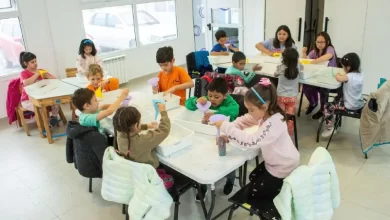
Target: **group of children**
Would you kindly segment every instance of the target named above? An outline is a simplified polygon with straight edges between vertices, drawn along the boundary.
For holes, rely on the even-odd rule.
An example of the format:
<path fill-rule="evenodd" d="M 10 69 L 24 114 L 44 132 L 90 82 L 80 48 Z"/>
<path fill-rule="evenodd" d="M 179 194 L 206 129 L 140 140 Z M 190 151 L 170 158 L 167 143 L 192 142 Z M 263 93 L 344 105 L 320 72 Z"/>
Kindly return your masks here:
<path fill-rule="evenodd" d="M 261 148 L 263 161 L 250 175 L 250 180 L 253 184 L 251 198 L 254 202 L 258 198 L 273 198 L 278 194 L 284 180 L 299 164 L 300 156 L 291 138 L 293 130 L 290 122 L 286 126 L 286 114 L 295 114 L 295 106 L 300 87 L 298 79 L 301 68 L 299 64 L 299 56 L 289 30 L 287 26 L 280 26 L 277 31 L 274 38 L 256 45 L 259 50 L 270 55 L 277 51 L 282 52 L 282 63 L 277 68 L 275 75 L 279 80 L 277 88 L 266 78 L 262 78 L 254 72 L 262 68 L 258 66 L 254 67 L 252 73 L 243 73 L 246 61 L 245 55 L 232 44 L 226 45 L 226 33 L 219 31 L 215 34 L 218 42 L 211 52 L 212 55 L 226 55 L 227 50 L 234 51 L 232 59 L 232 66 L 225 70 L 226 74 L 238 75 L 244 80 L 247 88 L 242 94 L 248 113 L 238 118 L 239 106 L 228 92 L 227 82 L 222 78 L 215 78 L 209 83 L 207 96 L 201 97 L 192 97 L 186 101 L 186 89 L 192 88 L 194 84 L 186 71 L 182 68 L 174 65 L 175 60 L 172 47 L 164 47 L 157 50 L 156 59 L 162 70 L 158 75 L 159 79 L 158 85 L 151 89 L 154 94 L 160 92 L 174 94 L 181 98 L 180 104 L 192 111 L 197 110 L 197 103 L 204 105 L 207 101 L 211 102 L 211 112 L 206 113 L 201 121 L 206 121 L 214 114 L 222 114 L 230 117 L 230 122 L 224 121 L 219 121 L 213 124 L 225 134 L 228 140 L 235 143 L 244 148 Z M 164 104 L 157 104 L 161 115 L 160 123 L 141 124 L 141 114 L 135 107 L 129 106 L 121 107 L 121 103 L 128 97 L 129 89 L 123 89 L 120 96 L 113 104 L 100 106 L 95 94 L 95 90 L 100 87 L 104 91 L 111 91 L 119 88 L 119 81 L 114 78 L 104 79 L 102 64 L 100 59 L 96 55 L 96 50 L 91 40 L 86 39 L 81 42 L 77 64 L 79 71 L 85 74 L 91 83 L 87 88 L 82 88 L 75 91 L 72 100 L 74 106 L 81 111 L 79 121 L 82 126 L 96 127 L 103 132 L 99 121 L 114 113 L 113 122 L 117 143 L 116 151 L 122 156 L 132 161 L 149 164 L 158 170 L 167 187 L 171 186 L 172 180 L 170 176 L 164 172 L 157 158 L 155 148 L 169 136 L 171 124 Z M 357 54 L 351 53 L 344 56 L 340 61 L 347 75 L 336 74 L 336 80 L 344 82 L 343 97 L 336 98 L 334 103 L 327 103 L 325 95 L 321 101 L 323 107 L 321 111 L 325 116 L 330 127 L 331 123 L 333 110 L 341 105 L 350 110 L 360 110 L 364 104 L 361 98 L 363 77 L 359 70 L 360 62 Z M 329 37 L 326 33 L 321 33 L 317 36 L 315 49 L 308 54 L 314 64 L 329 60 L 329 66 L 336 66 L 336 55 Z M 21 63 L 25 70 L 21 74 L 22 84 L 26 86 L 44 78 L 55 78 L 48 73 L 43 76 L 39 74 L 35 55 L 24 52 L 21 56 Z M 312 97 L 307 113 L 311 113 L 317 104 L 314 96 L 318 96 L 319 88 L 303 86 L 303 90 L 308 98 Z M 228 175 L 224 190 L 225 195 L 231 194 L 234 185 L 235 171 Z M 257 132 L 253 134 L 245 133 L 244 129 L 253 126 L 257 126 Z M 22 105 L 27 108 L 29 104 L 27 96 L 23 90 L 22 97 Z M 56 117 L 56 106 L 52 106 L 53 117 Z M 139 133 L 143 130 L 149 130 L 145 133 Z M 302 56 L 306 57 L 305 49 Z M 321 94 L 327 94 L 324 90 Z"/>

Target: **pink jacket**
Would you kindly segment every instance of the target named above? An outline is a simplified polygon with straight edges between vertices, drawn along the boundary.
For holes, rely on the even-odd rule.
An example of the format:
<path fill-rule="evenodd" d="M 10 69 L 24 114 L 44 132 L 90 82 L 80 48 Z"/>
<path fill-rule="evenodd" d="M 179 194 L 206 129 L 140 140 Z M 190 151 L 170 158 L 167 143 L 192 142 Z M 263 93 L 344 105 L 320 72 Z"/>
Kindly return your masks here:
<path fill-rule="evenodd" d="M 9 124 L 11 124 L 15 121 L 17 120 L 16 111 L 16 107 L 19 105 L 20 101 L 20 91 L 19 93 L 20 78 L 16 78 L 16 79 L 11 80 L 8 86 L 7 98 L 6 103 L 7 117 L 8 115 Z"/>
<path fill-rule="evenodd" d="M 300 155 L 293 143 L 288 133 L 286 121 L 283 121 L 283 116 L 279 113 L 273 115 L 265 121 L 256 121 L 249 113 L 243 116 L 238 118 L 232 123 L 224 122 L 221 127 L 220 131 L 226 134 L 230 141 L 234 142 L 244 148 L 260 148 L 262 152 L 262 156 L 264 160 L 267 171 L 272 175 L 279 178 L 285 178 L 300 164 Z M 250 134 L 242 130 L 253 126 L 258 126 L 257 132 L 253 134 Z"/>

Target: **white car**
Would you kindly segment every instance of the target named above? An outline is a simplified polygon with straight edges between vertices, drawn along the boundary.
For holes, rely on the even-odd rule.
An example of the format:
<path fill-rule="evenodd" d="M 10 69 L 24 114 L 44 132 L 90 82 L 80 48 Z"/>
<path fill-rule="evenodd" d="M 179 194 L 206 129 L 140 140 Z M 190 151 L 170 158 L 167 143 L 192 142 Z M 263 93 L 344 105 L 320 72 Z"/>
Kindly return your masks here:
<path fill-rule="evenodd" d="M 137 47 L 136 46 L 135 34 L 132 11 L 128 9 L 113 9 L 109 10 L 94 12 L 85 26 L 86 32 L 99 42 L 101 48 L 102 47 L 119 50 Z M 144 45 L 176 38 L 177 36 L 177 32 L 176 25 L 161 24 L 158 20 L 145 11 L 137 11 L 138 26 L 139 30 L 140 43 Z"/>

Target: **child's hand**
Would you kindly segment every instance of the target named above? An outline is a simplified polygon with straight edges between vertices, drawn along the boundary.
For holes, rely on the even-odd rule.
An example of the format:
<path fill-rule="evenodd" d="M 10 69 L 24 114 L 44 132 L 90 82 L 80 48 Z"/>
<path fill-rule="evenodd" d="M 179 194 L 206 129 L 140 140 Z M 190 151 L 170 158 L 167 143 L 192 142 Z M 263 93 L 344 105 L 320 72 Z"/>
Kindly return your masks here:
<path fill-rule="evenodd" d="M 205 105 L 207 103 L 207 99 L 205 97 L 201 97 L 197 99 L 196 102 L 202 104 L 200 105 Z"/>
<path fill-rule="evenodd" d="M 159 87 L 157 86 L 153 86 L 152 89 L 153 94 L 157 94 L 159 91 Z"/>
<path fill-rule="evenodd" d="M 103 81 L 99 83 L 99 87 L 103 88 L 102 89 L 106 86 L 105 85 L 110 83 L 110 80 L 108 79 L 104 80 Z"/>
<path fill-rule="evenodd" d="M 203 120 L 208 121 L 209 121 L 209 119 L 213 114 L 214 116 L 214 112 L 208 112 L 204 114 Z"/>
<path fill-rule="evenodd" d="M 252 70 L 255 72 L 256 71 L 260 71 L 262 68 L 263 67 L 258 64 L 256 64 L 253 68 Z"/>
<path fill-rule="evenodd" d="M 176 87 L 174 86 L 169 89 L 165 91 L 163 95 L 165 96 L 166 95 L 170 95 L 176 91 Z"/>
<path fill-rule="evenodd" d="M 125 88 L 127 89 L 123 89 L 121 93 L 120 98 L 124 100 L 125 99 L 127 98 L 129 93 L 129 89 Z"/>
<path fill-rule="evenodd" d="M 154 121 L 155 122 L 148 123 L 147 126 L 148 129 L 157 129 L 158 127 L 158 123 Z"/>
<path fill-rule="evenodd" d="M 303 47 L 302 50 L 302 55 L 305 55 L 306 57 L 307 51 L 308 48 L 307 47 Z"/>
<path fill-rule="evenodd" d="M 224 138 L 226 143 L 229 143 L 230 142 L 227 136 L 223 135 L 221 135 L 221 136 L 216 138 L 216 145 L 218 145 L 218 139 L 220 138 Z"/>
<path fill-rule="evenodd" d="M 225 121 L 218 121 L 212 124 L 212 125 L 216 126 L 219 130 L 221 127 L 224 122 Z"/>
<path fill-rule="evenodd" d="M 158 104 L 158 108 L 160 113 L 164 111 L 166 111 L 166 107 L 165 104 L 159 103 Z"/>

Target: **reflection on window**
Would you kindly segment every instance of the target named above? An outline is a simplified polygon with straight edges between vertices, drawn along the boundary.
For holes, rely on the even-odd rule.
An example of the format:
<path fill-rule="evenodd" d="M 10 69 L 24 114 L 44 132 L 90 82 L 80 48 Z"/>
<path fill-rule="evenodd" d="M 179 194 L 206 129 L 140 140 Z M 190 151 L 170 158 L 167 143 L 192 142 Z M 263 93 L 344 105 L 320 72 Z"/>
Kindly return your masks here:
<path fill-rule="evenodd" d="M 239 9 L 237 8 L 220 8 L 216 9 L 211 9 L 212 19 L 212 23 L 221 24 L 239 24 Z"/>
<path fill-rule="evenodd" d="M 0 0 L 0 9 L 4 9 L 11 8 L 12 7 L 11 0 Z"/>
<path fill-rule="evenodd" d="M 19 56 L 21 52 L 25 50 L 24 42 L 22 33 L 20 23 L 18 18 L 11 18 L 5 19 L 0 20 L 0 76 L 5 75 L 16 72 L 21 70 L 21 67 L 19 63 Z"/>
<path fill-rule="evenodd" d="M 134 29 L 133 20 L 132 5 L 124 5 L 126 6 L 108 7 L 96 9 L 83 10 L 83 17 L 86 35 L 94 42 L 98 50 L 102 53 L 114 51 L 127 49 L 136 47 L 135 33 Z"/>
<path fill-rule="evenodd" d="M 171 1 L 155 2 L 150 3 L 138 4 L 136 5 L 137 9 L 137 14 L 138 26 L 140 42 L 143 45 L 151 44 L 165 41 L 178 38 L 177 37 L 176 12 L 175 9 L 175 1 Z"/>

